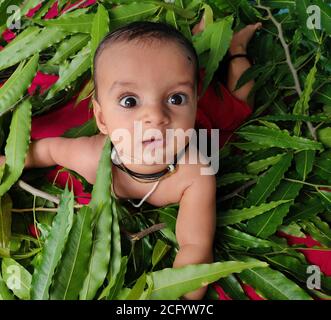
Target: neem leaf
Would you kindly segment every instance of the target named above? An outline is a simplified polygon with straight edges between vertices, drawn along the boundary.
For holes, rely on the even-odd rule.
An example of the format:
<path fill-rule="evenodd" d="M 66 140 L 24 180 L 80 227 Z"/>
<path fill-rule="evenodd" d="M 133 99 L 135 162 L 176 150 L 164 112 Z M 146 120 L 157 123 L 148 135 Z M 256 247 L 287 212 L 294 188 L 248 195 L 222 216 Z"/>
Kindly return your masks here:
<path fill-rule="evenodd" d="M 185 294 L 215 281 L 222 277 L 228 276 L 229 274 L 241 272 L 246 269 L 257 267 L 264 267 L 268 264 L 261 262 L 245 263 L 230 261 L 225 262 L 219 262 L 208 264 L 203 264 L 189 265 L 179 268 L 168 268 L 151 273 L 154 285 L 150 299 L 155 300 L 169 299 L 174 300 Z"/>
<path fill-rule="evenodd" d="M 66 187 L 61 197 L 59 207 L 57 214 L 54 218 L 50 232 L 45 242 L 42 253 L 42 259 L 40 264 L 36 267 L 32 278 L 31 297 L 34 300 L 45 300 L 49 298 L 49 290 L 55 270 L 61 259 L 62 255 L 73 221 L 73 202 L 74 204 L 73 192 L 68 190 L 67 183 Z"/>
<path fill-rule="evenodd" d="M 27 152 L 29 147 L 30 138 L 31 120 L 31 110 L 32 106 L 30 100 L 24 100 L 21 104 L 16 107 L 13 114 L 10 126 L 10 131 L 7 140 L 5 150 L 6 160 L 6 164 L 4 173 L 0 187 L 0 197 L 9 190 L 14 183 L 18 180 L 21 175 L 24 168 L 25 158 Z"/>
<path fill-rule="evenodd" d="M 23 95 L 29 86 L 37 71 L 39 55 L 35 54 L 28 62 L 22 61 L 15 71 L 0 89 L 0 116 L 12 108 L 18 101 Z"/>

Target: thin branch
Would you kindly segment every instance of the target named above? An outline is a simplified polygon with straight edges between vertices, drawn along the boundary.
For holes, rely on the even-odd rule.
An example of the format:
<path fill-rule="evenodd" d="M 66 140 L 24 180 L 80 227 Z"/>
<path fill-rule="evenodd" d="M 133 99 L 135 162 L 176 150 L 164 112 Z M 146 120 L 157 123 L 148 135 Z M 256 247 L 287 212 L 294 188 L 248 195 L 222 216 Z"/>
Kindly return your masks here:
<path fill-rule="evenodd" d="M 271 12 L 270 8 L 259 4 L 257 7 L 258 8 L 266 10 L 268 14 L 268 17 L 273 23 L 276 27 L 278 31 L 278 36 L 283 47 L 285 52 L 286 60 L 293 77 L 295 85 L 295 88 L 299 96 L 301 96 L 302 92 L 297 72 L 292 62 L 289 50 L 289 47 L 285 40 L 281 24 L 275 19 Z"/>
<path fill-rule="evenodd" d="M 51 195 L 45 192 L 35 188 L 26 183 L 22 180 L 19 180 L 18 183 L 19 186 L 26 191 L 32 194 L 33 195 L 37 196 L 55 203 L 58 204 L 60 203 L 60 199 L 56 196 Z"/>
<path fill-rule="evenodd" d="M 42 207 L 38 207 L 34 209 L 32 208 L 25 208 L 21 209 L 15 208 L 11 209 L 11 212 L 23 213 L 28 212 L 33 212 L 33 210 L 38 211 L 52 212 L 56 213 L 58 210 L 58 208 L 52 208 Z M 85 205 L 78 204 L 73 207 L 78 209 L 83 207 Z"/>
<path fill-rule="evenodd" d="M 281 43 L 283 47 L 285 54 L 287 63 L 293 78 L 295 86 L 295 89 L 299 96 L 300 97 L 302 93 L 302 91 L 297 71 L 293 65 L 289 49 L 289 47 L 285 40 L 283 32 L 281 23 L 278 22 L 274 17 L 271 12 L 270 8 L 260 4 L 256 6 L 256 7 L 267 11 L 268 15 L 268 17 L 273 23 L 276 27 L 278 32 L 278 36 Z M 317 140 L 316 131 L 311 122 L 308 121 L 307 124 L 309 130 L 314 140 Z"/>
<path fill-rule="evenodd" d="M 150 234 L 160 230 L 166 227 L 166 224 L 164 223 L 160 223 L 158 224 L 152 225 L 152 226 L 137 233 L 133 233 L 133 234 L 122 228 L 121 229 L 122 232 L 126 234 L 131 241 L 136 241 L 140 240 L 144 237 Z"/>
<path fill-rule="evenodd" d="M 239 193 L 250 187 L 252 185 L 256 183 L 256 180 L 253 180 L 249 181 L 240 187 L 236 189 L 232 192 L 228 194 L 223 197 L 222 197 L 220 201 L 223 202 L 232 198 L 236 196 L 239 196 Z"/>

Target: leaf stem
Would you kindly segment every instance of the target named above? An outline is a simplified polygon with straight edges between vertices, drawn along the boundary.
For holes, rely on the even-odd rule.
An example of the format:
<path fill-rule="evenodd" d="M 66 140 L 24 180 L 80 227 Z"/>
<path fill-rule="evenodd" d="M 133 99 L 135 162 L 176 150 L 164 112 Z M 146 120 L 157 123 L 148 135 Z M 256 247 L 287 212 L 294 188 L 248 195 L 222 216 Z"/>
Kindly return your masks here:
<path fill-rule="evenodd" d="M 301 94 L 302 96 L 302 91 L 297 71 L 294 66 L 291 57 L 288 44 L 286 43 L 281 23 L 278 22 L 274 17 L 271 12 L 270 8 L 262 5 L 259 3 L 256 7 L 267 11 L 268 15 L 268 17 L 273 23 L 277 29 L 278 31 L 278 36 L 284 50 L 286 58 L 287 63 L 293 78 L 295 86 L 294 86 L 296 91 L 300 98 Z M 307 125 L 310 132 L 314 140 L 317 140 L 316 131 L 311 122 L 307 120 Z"/>

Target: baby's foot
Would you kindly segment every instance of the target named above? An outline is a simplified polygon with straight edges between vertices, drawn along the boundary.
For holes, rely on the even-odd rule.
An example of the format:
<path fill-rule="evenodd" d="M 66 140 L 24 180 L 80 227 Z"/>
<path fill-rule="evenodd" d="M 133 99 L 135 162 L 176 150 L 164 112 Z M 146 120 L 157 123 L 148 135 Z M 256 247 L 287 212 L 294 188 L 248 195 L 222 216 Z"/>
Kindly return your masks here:
<path fill-rule="evenodd" d="M 246 54 L 247 45 L 256 31 L 262 28 L 262 24 L 263 23 L 259 22 L 257 23 L 248 25 L 242 29 L 238 32 L 234 34 L 231 41 L 230 48 L 229 50 L 231 55 L 238 54 Z"/>
<path fill-rule="evenodd" d="M 194 35 L 201 32 L 205 29 L 205 15 L 204 13 L 199 23 L 194 26 L 192 30 L 192 34 Z"/>

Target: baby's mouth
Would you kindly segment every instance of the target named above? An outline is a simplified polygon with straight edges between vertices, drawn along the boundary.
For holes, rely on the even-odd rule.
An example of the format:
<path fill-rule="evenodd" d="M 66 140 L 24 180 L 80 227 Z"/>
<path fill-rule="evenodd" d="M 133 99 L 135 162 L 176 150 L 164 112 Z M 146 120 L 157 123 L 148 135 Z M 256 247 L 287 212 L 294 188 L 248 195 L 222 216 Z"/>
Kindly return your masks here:
<path fill-rule="evenodd" d="M 158 148 L 164 146 L 164 140 L 161 138 L 156 138 L 152 137 L 152 138 L 145 140 L 142 142 L 144 147 L 147 146 L 148 146 L 154 149 L 154 148 Z"/>

